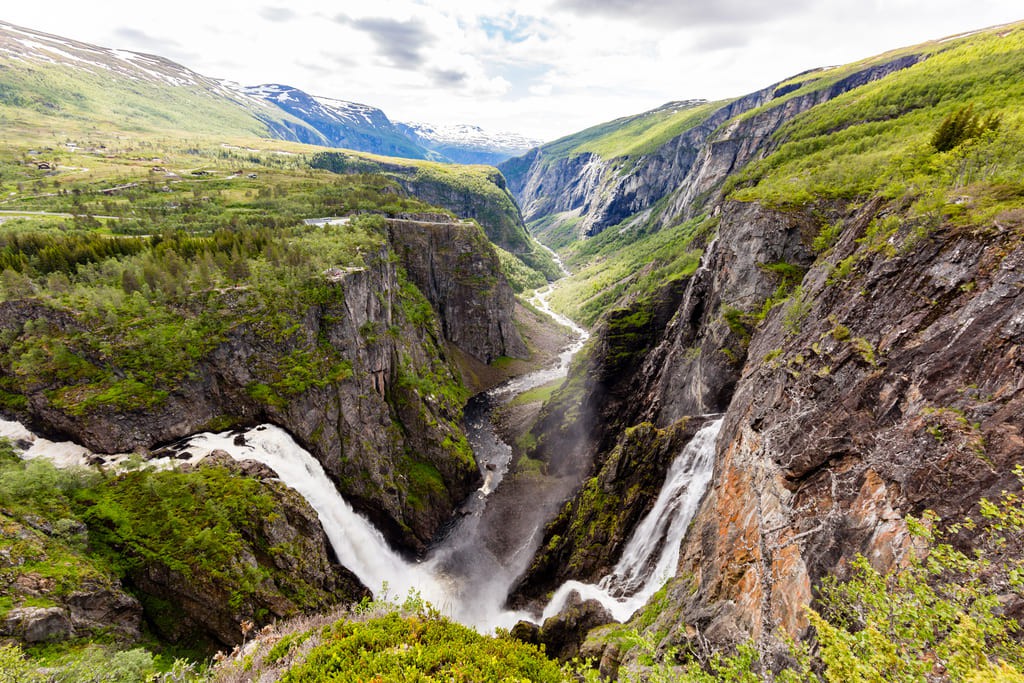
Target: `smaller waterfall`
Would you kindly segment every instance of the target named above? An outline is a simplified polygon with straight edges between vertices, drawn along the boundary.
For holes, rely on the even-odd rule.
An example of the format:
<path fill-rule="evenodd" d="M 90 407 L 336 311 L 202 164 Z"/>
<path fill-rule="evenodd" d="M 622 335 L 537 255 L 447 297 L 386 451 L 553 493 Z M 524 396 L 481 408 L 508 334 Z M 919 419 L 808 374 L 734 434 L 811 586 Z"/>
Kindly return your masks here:
<path fill-rule="evenodd" d="M 710 480 L 713 470 L 716 440 L 722 424 L 721 418 L 702 426 L 671 465 L 658 498 L 652 509 L 636 528 L 613 571 L 596 584 L 568 581 L 558 588 L 543 614 L 544 619 L 561 612 L 573 591 L 585 600 L 595 599 L 608 609 L 617 621 L 624 622 L 675 574 L 681 542 Z"/>

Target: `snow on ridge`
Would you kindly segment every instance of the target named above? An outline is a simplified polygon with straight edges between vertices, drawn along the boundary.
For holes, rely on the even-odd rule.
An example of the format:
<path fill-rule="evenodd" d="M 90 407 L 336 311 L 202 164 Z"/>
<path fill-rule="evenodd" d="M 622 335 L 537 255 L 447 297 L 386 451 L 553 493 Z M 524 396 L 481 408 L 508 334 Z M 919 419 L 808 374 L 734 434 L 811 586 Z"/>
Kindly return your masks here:
<path fill-rule="evenodd" d="M 418 122 L 405 122 L 404 125 L 411 129 L 420 137 L 435 143 L 477 147 L 501 150 L 527 150 L 540 145 L 542 141 L 530 138 L 517 133 L 509 132 L 492 132 L 486 131 L 479 126 L 470 124 L 451 124 L 441 125 Z"/>

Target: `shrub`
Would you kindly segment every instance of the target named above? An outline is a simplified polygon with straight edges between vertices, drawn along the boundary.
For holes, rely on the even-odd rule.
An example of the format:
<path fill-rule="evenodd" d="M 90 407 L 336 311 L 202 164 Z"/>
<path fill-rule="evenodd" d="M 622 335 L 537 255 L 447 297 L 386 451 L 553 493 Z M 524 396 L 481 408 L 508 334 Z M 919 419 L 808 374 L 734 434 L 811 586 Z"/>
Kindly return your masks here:
<path fill-rule="evenodd" d="M 973 103 L 959 109 L 945 118 L 936 130 L 931 140 L 931 145 L 939 152 L 949 151 L 967 140 L 977 137 L 986 131 L 998 129 L 1002 117 L 994 113 L 984 118 L 975 111 Z"/>

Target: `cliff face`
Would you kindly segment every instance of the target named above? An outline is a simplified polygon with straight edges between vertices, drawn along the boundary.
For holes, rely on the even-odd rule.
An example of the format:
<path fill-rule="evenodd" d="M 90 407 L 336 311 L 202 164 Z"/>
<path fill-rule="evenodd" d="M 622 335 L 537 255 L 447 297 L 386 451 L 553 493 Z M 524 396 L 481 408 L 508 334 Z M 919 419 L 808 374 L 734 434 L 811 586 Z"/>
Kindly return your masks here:
<path fill-rule="evenodd" d="M 904 559 L 910 542 L 902 517 L 929 509 L 950 520 L 975 512 L 979 497 L 1015 487 L 1012 468 L 1024 455 L 1024 372 L 1020 357 L 1024 333 L 1024 245 L 1019 214 L 1008 211 L 982 227 L 923 226 L 897 204 L 876 199 L 852 211 L 830 205 L 799 213 L 771 211 L 755 204 L 725 203 L 717 237 L 707 246 L 701 268 L 659 307 L 636 301 L 629 316 L 650 310 L 652 321 L 664 313 L 665 303 L 675 302 L 669 323 L 652 326 L 625 365 L 613 350 L 623 330 L 609 321 L 599 330 L 590 362 L 570 380 L 583 404 L 571 415 L 555 400 L 546 418 L 555 425 L 576 415 L 604 416 L 611 427 L 598 427 L 580 448 L 581 458 L 594 457 L 594 476 L 551 526 L 521 594 L 536 597 L 568 577 L 598 579 L 615 555 L 592 549 L 594 537 L 621 538 L 624 530 L 608 524 L 598 533 L 559 534 L 600 520 L 600 500 L 625 500 L 638 482 L 615 465 L 629 450 L 641 446 L 650 463 L 664 462 L 663 442 L 638 440 L 635 430 L 675 430 L 686 416 L 725 412 L 713 480 L 683 546 L 678 575 L 688 578 L 672 587 L 663 616 L 652 626 L 680 644 L 698 631 L 714 644 L 733 644 L 749 637 L 766 638 L 777 626 L 799 635 L 806 627 L 803 611 L 822 575 L 842 572 L 858 552 L 884 570 Z M 824 224 L 841 226 L 838 241 L 822 256 L 808 246 Z M 803 280 L 781 298 L 778 262 Z M 885 217 L 898 217 L 900 227 L 882 238 L 873 232 Z M 556 444 L 557 438 L 541 438 L 539 451 Z"/>
<path fill-rule="evenodd" d="M 431 303 L 437 313 L 446 340 L 478 360 L 488 364 L 500 356 L 523 358 L 529 353 L 513 321 L 515 296 L 501 272 L 497 256 L 482 233 L 475 225 L 448 221 L 395 219 L 390 221 L 390 241 L 412 281 Z"/>
<path fill-rule="evenodd" d="M 799 606 L 811 597 L 811 588 L 825 573 L 838 572 L 859 552 L 880 568 L 891 568 L 904 557 L 909 542 L 902 516 L 930 509 L 951 520 L 975 512 L 978 499 L 1015 486 L 1012 466 L 1022 460 L 1024 378 L 1020 358 L 1024 329 L 1021 263 L 1024 255 L 1019 228 L 1001 229 L 996 225 L 973 233 L 946 228 L 920 239 L 905 231 L 891 237 L 896 253 L 858 246 L 872 217 L 893 208 L 877 202 L 845 218 L 847 228 L 832 254 L 807 272 L 799 301 L 773 311 L 754 336 L 720 439 L 715 479 L 686 544 L 680 570 L 694 574 L 699 585 L 694 604 L 729 603 L 730 619 L 756 636 L 765 636 L 776 623 L 796 633 L 805 626 Z M 850 274 L 837 278 L 835 266 L 851 256 L 857 261 Z"/>
<path fill-rule="evenodd" d="M 670 226 L 694 215 L 713 199 L 729 174 L 772 150 L 772 136 L 783 123 L 819 104 L 921 61 L 922 55 L 905 55 L 855 72 L 813 92 L 783 100 L 774 107 L 771 102 L 788 94 L 787 86 L 774 85 L 735 100 L 710 113 L 704 120 L 639 159 L 605 158 L 593 153 L 551 157 L 543 147 L 500 165 L 528 222 L 565 212 L 578 219 L 574 228 L 578 237 L 592 236 L 635 215 L 653 209 L 656 203 L 668 196 L 667 205 L 656 218 L 659 225 Z M 745 118 L 737 117 L 764 107 Z"/>
<path fill-rule="evenodd" d="M 247 291 L 243 288 L 222 293 L 239 320 L 226 337 L 162 403 L 145 410 L 98 409 L 81 415 L 60 409 L 49 400 L 46 386 L 33 392 L 21 417 L 40 432 L 65 436 L 101 453 L 150 448 L 214 426 L 271 422 L 286 429 L 319 459 L 342 493 L 400 545 L 418 552 L 476 484 L 479 472 L 460 425 L 464 389 L 445 346 L 448 342 L 485 362 L 502 355 L 523 355 L 526 350 L 511 320 L 512 297 L 491 249 L 476 226 L 460 224 L 429 225 L 403 222 L 390 229 L 391 248 L 366 257 L 366 268 L 327 271 L 322 304 L 310 306 L 284 333 L 245 315 Z M 266 386 L 281 386 L 289 371 L 289 363 L 323 344 L 344 361 L 331 378 L 315 378 L 286 393 L 266 394 Z M 18 330 L 31 320 L 48 319 L 54 325 L 73 327 L 79 324 L 73 316 L 54 313 L 44 306 L 9 301 L 1 306 L 5 329 Z M 396 266 L 406 256 L 411 283 Z M 424 294 L 413 284 L 419 276 Z"/>

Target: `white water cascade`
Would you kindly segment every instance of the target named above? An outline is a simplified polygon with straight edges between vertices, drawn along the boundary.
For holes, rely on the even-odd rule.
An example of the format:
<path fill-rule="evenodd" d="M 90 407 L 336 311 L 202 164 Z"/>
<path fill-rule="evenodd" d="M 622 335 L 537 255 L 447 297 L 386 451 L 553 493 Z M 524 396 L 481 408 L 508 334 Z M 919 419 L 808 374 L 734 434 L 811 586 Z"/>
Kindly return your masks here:
<path fill-rule="evenodd" d="M 576 592 L 583 600 L 595 599 L 608 609 L 617 621 L 624 622 L 675 574 L 681 542 L 712 475 L 716 442 L 722 423 L 720 418 L 703 426 L 694 436 L 671 466 L 659 495 L 652 509 L 636 528 L 613 571 L 596 584 L 568 581 L 558 588 L 542 615 L 545 620 L 561 611 L 572 593 Z"/>

